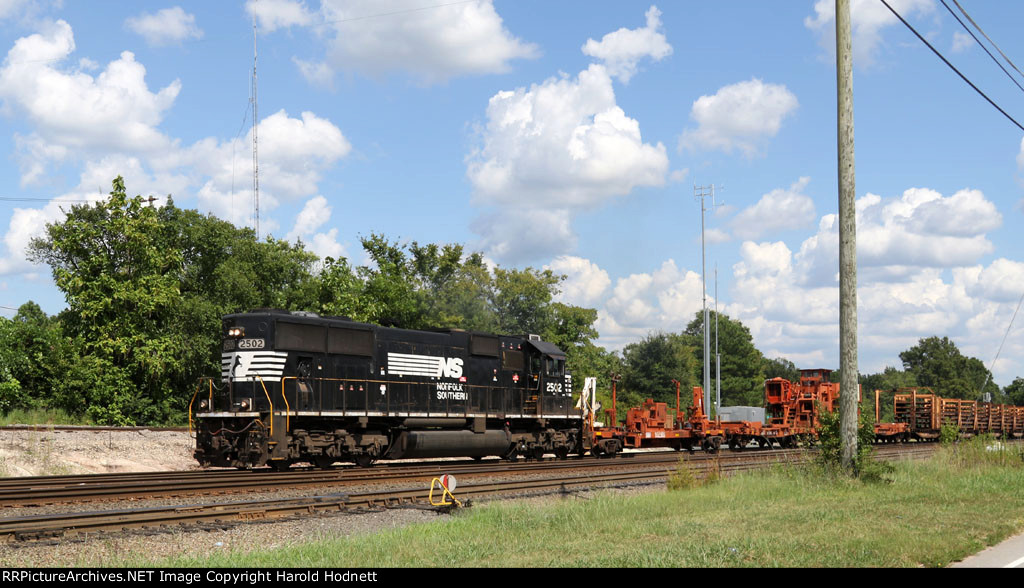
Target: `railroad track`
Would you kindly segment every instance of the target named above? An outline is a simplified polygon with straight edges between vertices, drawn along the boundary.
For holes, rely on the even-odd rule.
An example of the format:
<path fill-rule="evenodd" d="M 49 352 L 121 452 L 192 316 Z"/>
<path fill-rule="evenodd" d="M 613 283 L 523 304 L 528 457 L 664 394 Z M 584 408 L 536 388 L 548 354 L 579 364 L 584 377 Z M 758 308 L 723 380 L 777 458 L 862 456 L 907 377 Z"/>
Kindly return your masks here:
<path fill-rule="evenodd" d="M 389 464 L 367 469 L 350 467 L 322 470 L 308 469 L 279 472 L 268 470 L 237 471 L 233 470 L 204 470 L 177 472 L 158 472 L 10 478 L 0 480 L 0 507 L 42 506 L 52 504 L 210 495 L 303 488 L 348 486 L 356 484 L 398 483 L 429 479 L 444 473 L 467 477 L 476 477 L 500 474 L 526 475 L 582 469 L 660 468 L 677 463 L 681 454 L 672 452 L 629 453 L 614 459 L 580 458 L 534 462 L 456 461 L 410 464 Z M 799 450 L 727 452 L 714 457 L 701 453 L 686 456 L 693 463 L 717 459 L 718 464 L 756 460 L 761 455 L 772 461 L 799 461 L 807 452 Z M 924 445 L 910 448 L 887 447 L 875 449 L 880 456 L 889 456 L 914 450 L 931 452 L 935 446 Z"/>
<path fill-rule="evenodd" d="M 660 467 L 678 462 L 680 454 L 669 452 L 636 453 L 617 459 L 580 458 L 534 462 L 469 461 L 420 463 L 415 465 L 392 464 L 366 469 L 351 467 L 322 470 L 307 469 L 278 472 L 267 470 L 238 471 L 232 470 L 201 470 L 197 471 L 26 477 L 0 480 L 0 507 L 39 506 L 49 504 L 196 495 L 234 493 L 297 488 L 324 487 L 409 481 L 430 478 L 444 473 L 470 477 L 500 474 L 522 475 L 552 471 L 567 471 L 584 468 Z M 725 455 L 723 459 L 745 459 L 756 452 Z M 695 462 L 712 458 L 704 453 L 687 456 Z M 799 451 L 779 451 L 777 455 L 792 455 Z"/>
<path fill-rule="evenodd" d="M 419 482 L 415 487 L 356 493 L 339 493 L 297 498 L 245 501 L 197 505 L 186 505 L 0 518 L 0 541 L 13 542 L 81 537 L 100 532 L 134 529 L 162 529 L 199 524 L 229 525 L 243 522 L 266 521 L 297 516 L 350 512 L 373 507 L 393 507 L 405 505 L 426 505 L 430 486 Z M 645 485 L 660 483 L 674 471 L 679 457 L 670 453 L 657 460 L 592 460 L 589 471 L 567 472 L 552 468 L 548 476 L 471 484 L 461 483 L 456 490 L 460 500 L 510 494 L 531 495 L 571 492 L 594 487 Z M 690 467 L 698 478 L 715 471 L 725 476 L 778 463 L 800 463 L 813 459 L 810 452 L 765 451 L 721 455 L 716 458 L 691 460 Z M 934 446 L 921 446 L 902 451 L 878 451 L 882 457 L 922 458 L 934 453 Z M 611 466 L 619 471 L 605 471 L 601 466 Z M 413 474 L 407 481 L 424 474 Z M 549 462 L 559 466 L 567 462 Z"/>

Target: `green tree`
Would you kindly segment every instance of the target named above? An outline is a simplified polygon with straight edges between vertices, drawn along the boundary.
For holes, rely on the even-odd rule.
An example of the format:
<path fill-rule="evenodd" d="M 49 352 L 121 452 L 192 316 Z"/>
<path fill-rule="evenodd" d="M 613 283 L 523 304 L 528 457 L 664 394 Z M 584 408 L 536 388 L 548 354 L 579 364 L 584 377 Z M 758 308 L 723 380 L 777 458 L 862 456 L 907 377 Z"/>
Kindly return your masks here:
<path fill-rule="evenodd" d="M 754 345 L 749 329 L 739 321 L 719 312 L 718 319 L 719 352 L 721 356 L 721 385 L 723 406 L 739 405 L 762 406 L 764 399 L 763 383 L 765 379 L 763 355 Z M 684 332 L 688 344 L 694 349 L 695 359 L 694 377 L 697 382 L 702 382 L 703 360 L 703 313 L 698 311 L 694 320 L 690 322 Z M 715 383 L 715 370 L 716 364 L 714 355 L 715 312 L 709 311 L 711 335 L 711 381 L 713 390 Z"/>
<path fill-rule="evenodd" d="M 674 408 L 675 404 L 676 388 L 671 380 L 679 380 L 683 407 L 688 406 L 692 388 L 698 381 L 694 375 L 696 368 L 695 353 L 686 336 L 669 333 L 651 333 L 641 341 L 627 345 L 623 352 L 622 367 L 622 385 L 631 401 L 631 406 L 638 404 L 644 399 L 648 398 L 667 403 Z"/>
<path fill-rule="evenodd" d="M 552 299 L 557 292 L 557 287 L 564 277 L 556 275 L 549 270 L 536 270 L 529 268 L 521 270 L 496 267 L 493 272 L 494 280 L 489 293 L 489 302 L 496 315 L 498 331 L 507 334 L 543 334 L 553 318 L 551 304 Z"/>
<path fill-rule="evenodd" d="M 99 390 L 109 411 L 101 415 L 97 405 L 89 406 L 90 415 L 101 421 L 122 424 L 148 421 L 164 417 L 173 393 L 166 376 L 180 367 L 180 359 L 189 343 L 169 327 L 177 317 L 176 311 L 182 300 L 178 280 L 182 264 L 181 251 L 163 246 L 160 237 L 160 222 L 155 208 L 146 206 L 141 196 L 128 199 L 122 177 L 117 177 L 108 200 L 91 205 L 74 206 L 64 222 L 47 225 L 46 237 L 33 239 L 29 248 L 29 259 L 50 264 L 55 283 L 65 294 L 69 306 L 62 322 L 68 332 L 79 341 L 84 352 L 108 363 L 117 384 Z"/>
<path fill-rule="evenodd" d="M 1013 382 L 1004 388 L 1003 393 L 1009 403 L 1019 406 L 1024 406 L 1024 378 L 1020 377 L 1016 377 Z"/>
<path fill-rule="evenodd" d="M 768 379 L 781 377 L 792 382 L 798 381 L 800 376 L 800 369 L 791 361 L 784 358 L 773 358 L 771 359 L 765 358 L 763 364 L 764 379 Z"/>
<path fill-rule="evenodd" d="M 963 356 L 955 344 L 947 336 L 941 338 L 935 336 L 918 340 L 918 344 L 899 354 L 905 370 L 912 374 L 918 385 L 930 387 L 942 397 L 981 400 L 984 392 L 992 392 L 994 400 L 1000 396 L 999 387 L 992 381 L 990 372 L 979 359 Z"/>

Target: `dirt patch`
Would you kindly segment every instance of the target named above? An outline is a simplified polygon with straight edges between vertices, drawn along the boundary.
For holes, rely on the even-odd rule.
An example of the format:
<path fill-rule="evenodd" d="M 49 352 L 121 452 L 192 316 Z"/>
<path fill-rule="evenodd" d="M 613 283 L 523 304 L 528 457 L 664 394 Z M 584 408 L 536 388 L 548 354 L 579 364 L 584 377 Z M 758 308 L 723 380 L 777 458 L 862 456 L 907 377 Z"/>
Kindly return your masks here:
<path fill-rule="evenodd" d="M 198 469 L 198 464 L 192 456 L 195 441 L 185 432 L 139 430 L 130 431 L 48 431 L 2 430 L 0 434 L 0 476 L 70 475 L 75 474 L 188 470 Z"/>

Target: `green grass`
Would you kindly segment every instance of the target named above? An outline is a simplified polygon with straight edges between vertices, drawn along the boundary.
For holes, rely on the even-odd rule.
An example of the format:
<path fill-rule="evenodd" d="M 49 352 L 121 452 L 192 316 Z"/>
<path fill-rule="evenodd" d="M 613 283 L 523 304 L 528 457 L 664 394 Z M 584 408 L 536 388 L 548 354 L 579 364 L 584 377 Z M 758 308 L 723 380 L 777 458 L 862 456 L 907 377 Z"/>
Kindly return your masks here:
<path fill-rule="evenodd" d="M 677 491 L 627 495 L 605 492 L 592 499 L 553 499 L 547 504 L 507 502 L 474 507 L 434 522 L 369 534 L 248 553 L 230 552 L 201 559 L 179 558 L 155 562 L 133 562 L 129 565 L 280 567 L 418 566 L 437 567 L 498 566 L 648 567 L 791 566 L 944 566 L 1024 529 L 1024 456 L 1019 449 L 998 453 L 985 451 L 984 441 L 944 449 L 941 455 L 926 462 L 898 463 L 887 484 L 866 484 L 856 480 L 815 475 L 811 469 L 780 468 L 728 478 L 717 483 Z"/>
<path fill-rule="evenodd" d="M 90 420 L 83 416 L 76 416 L 70 415 L 61 410 L 41 409 L 32 409 L 28 410 L 20 409 L 16 409 L 0 416 L 0 426 L 17 424 L 32 425 L 43 425 L 47 424 L 58 425 L 89 425 L 93 424 Z"/>

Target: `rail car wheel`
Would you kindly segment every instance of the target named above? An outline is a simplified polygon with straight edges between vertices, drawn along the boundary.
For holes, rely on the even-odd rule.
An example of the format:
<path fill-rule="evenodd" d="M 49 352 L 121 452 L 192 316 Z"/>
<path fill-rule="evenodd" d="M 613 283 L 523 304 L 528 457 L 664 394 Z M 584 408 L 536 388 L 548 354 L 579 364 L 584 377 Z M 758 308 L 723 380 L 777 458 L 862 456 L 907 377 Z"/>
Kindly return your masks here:
<path fill-rule="evenodd" d="M 375 461 L 375 457 L 371 455 L 367 454 L 361 454 L 354 457 L 356 458 L 354 460 L 359 467 L 366 468 L 370 467 Z"/>
<path fill-rule="evenodd" d="M 546 448 L 539 446 L 533 448 L 531 453 L 533 458 L 538 461 L 541 461 L 546 453 Z"/>
<path fill-rule="evenodd" d="M 555 453 L 556 457 L 560 460 L 564 460 L 568 458 L 569 452 L 569 448 L 564 446 L 555 449 Z"/>
<path fill-rule="evenodd" d="M 741 444 L 739 440 L 735 437 L 730 437 L 728 441 L 728 445 L 730 450 L 735 451 L 742 451 L 745 444 Z"/>
<path fill-rule="evenodd" d="M 761 437 L 757 439 L 758 446 L 762 449 L 768 449 L 772 446 L 771 445 L 768 441 L 768 440 L 763 437 Z"/>
<path fill-rule="evenodd" d="M 606 454 L 605 452 L 605 457 L 611 458 L 615 456 L 616 455 L 618 451 L 618 447 L 616 445 L 612 444 L 607 448 Z"/>
<path fill-rule="evenodd" d="M 718 437 L 714 437 L 704 442 L 704 448 L 705 452 L 711 454 L 715 454 L 719 453 L 720 448 L 722 439 Z"/>

